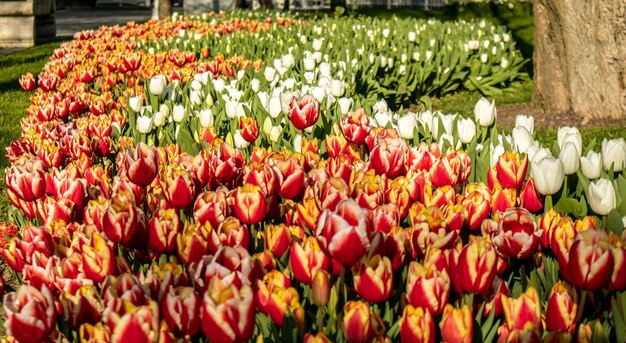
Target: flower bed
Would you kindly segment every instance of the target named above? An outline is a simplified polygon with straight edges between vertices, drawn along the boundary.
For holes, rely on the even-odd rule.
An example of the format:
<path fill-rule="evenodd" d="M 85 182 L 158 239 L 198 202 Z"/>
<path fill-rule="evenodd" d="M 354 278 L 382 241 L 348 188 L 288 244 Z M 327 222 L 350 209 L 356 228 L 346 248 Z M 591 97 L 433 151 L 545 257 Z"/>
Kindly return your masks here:
<path fill-rule="evenodd" d="M 482 99 L 475 106 L 473 119 L 440 113 L 395 111 L 397 107 L 430 95 L 443 94 L 459 89 L 477 89 L 488 95 L 519 80 L 522 61 L 507 33 L 486 23 L 313 18 L 263 16 L 256 12 L 238 12 L 108 28 L 78 33 L 73 41 L 60 46 L 37 79 L 26 74 L 19 83 L 33 93 L 19 140 L 7 148 L 6 191 L 15 208 L 3 230 L 11 236 L 2 249 L 3 258 L 24 283 L 4 298 L 6 331 L 18 341 L 69 340 L 175 340 L 244 341 L 249 339 L 365 342 L 373 340 L 429 341 L 605 339 L 624 341 L 626 307 L 624 249 L 626 206 L 626 141 L 605 139 L 600 148 L 582 146 L 579 130 L 563 126 L 553 147 L 541 148 L 533 139 L 533 118 L 520 116 L 510 136 L 497 132 L 495 103 Z"/>

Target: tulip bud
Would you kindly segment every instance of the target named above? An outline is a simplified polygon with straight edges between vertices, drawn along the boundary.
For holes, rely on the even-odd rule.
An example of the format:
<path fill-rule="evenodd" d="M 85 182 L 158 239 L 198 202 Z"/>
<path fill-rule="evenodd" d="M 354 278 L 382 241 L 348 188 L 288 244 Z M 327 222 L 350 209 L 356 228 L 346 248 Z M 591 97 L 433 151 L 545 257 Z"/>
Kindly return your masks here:
<path fill-rule="evenodd" d="M 581 159 L 580 153 L 577 149 L 575 143 L 571 142 L 566 142 L 560 151 L 559 158 L 562 162 L 564 167 L 564 171 L 565 175 L 569 175 L 573 174 L 577 172 L 580 165 L 580 157 Z"/>
<path fill-rule="evenodd" d="M 143 107 L 143 100 L 141 96 L 134 96 L 136 97 L 131 97 L 129 100 L 129 105 L 132 110 L 137 113 L 139 113 L 140 112 L 142 107 Z"/>
<path fill-rule="evenodd" d="M 453 283 L 458 292 L 469 292 L 479 294 L 483 293 L 489 289 L 496 273 L 497 255 L 492 244 L 484 238 L 470 236 L 470 241 L 461 251 L 455 266 L 451 268 L 453 276 Z"/>
<path fill-rule="evenodd" d="M 497 111 L 495 105 L 495 99 L 490 103 L 486 98 L 479 99 L 474 108 L 474 114 L 475 120 L 480 126 L 487 127 L 491 125 L 495 122 L 497 115 Z M 486 61 L 482 62 L 486 64 Z"/>
<path fill-rule="evenodd" d="M 161 75 L 156 75 L 150 80 L 149 84 L 149 88 L 150 92 L 154 95 L 159 96 L 164 93 L 166 84 L 166 80 L 165 76 Z"/>
<path fill-rule="evenodd" d="M 622 171 L 622 169 L 626 167 L 626 141 L 622 138 L 609 140 L 604 139 L 602 143 L 602 147 L 601 149 L 604 169 L 608 172 L 613 165 L 613 171 L 618 172 Z"/>
<path fill-rule="evenodd" d="M 532 134 L 528 131 L 526 127 L 521 126 L 513 128 L 512 133 L 512 138 L 514 147 L 517 152 L 526 154 L 529 148 L 533 145 L 534 141 L 533 142 Z"/>
<path fill-rule="evenodd" d="M 412 140 L 414 136 L 414 132 L 417 127 L 417 120 L 414 114 L 409 113 L 397 119 L 397 129 L 400 137 L 408 140 Z M 383 126 L 385 125 L 380 125 Z"/>
<path fill-rule="evenodd" d="M 407 299 L 410 305 L 427 310 L 434 316 L 439 316 L 444 310 L 444 308 L 448 301 L 451 283 L 447 272 L 445 268 L 440 270 L 433 264 L 425 266 L 414 261 L 409 264 L 409 270 L 407 278 Z"/>
<path fill-rule="evenodd" d="M 547 156 L 534 156 L 534 157 L 531 163 L 531 175 L 535 182 L 535 186 L 538 192 L 544 195 L 551 195 L 556 193 L 561 187 L 563 183 L 565 173 L 563 164 L 561 160 L 557 159 L 549 155 Z"/>
<path fill-rule="evenodd" d="M 373 303 L 379 303 L 385 301 L 391 296 L 393 284 L 393 272 L 390 259 L 385 256 L 375 255 L 371 258 L 365 257 L 355 265 L 352 269 L 354 277 L 354 283 L 357 293 L 366 301 Z"/>
<path fill-rule="evenodd" d="M 376 313 L 372 313 L 366 303 L 359 301 L 348 301 L 344 307 L 343 328 L 343 332 L 344 336 L 349 343 L 358 342 L 370 342 L 375 338 L 383 334 L 385 330 L 383 321 Z"/>
<path fill-rule="evenodd" d="M 289 117 L 295 128 L 302 130 L 314 125 L 318 120 L 320 113 L 319 103 L 312 95 L 305 95 L 298 99 L 294 97 L 290 102 Z"/>
<path fill-rule="evenodd" d="M 559 280 L 552 288 L 548 301 L 545 314 L 546 326 L 546 330 L 551 331 L 573 331 L 576 322 L 578 309 L 578 298 L 576 289 L 566 282 Z"/>
<path fill-rule="evenodd" d="M 323 306 L 327 304 L 329 300 L 332 285 L 331 287 L 330 274 L 326 270 L 320 269 L 316 272 L 313 282 L 311 291 L 312 297 L 312 301 L 315 305 L 319 306 Z"/>
<path fill-rule="evenodd" d="M 591 208 L 594 212 L 600 215 L 607 215 L 617 207 L 615 190 L 612 183 L 608 180 L 603 178 L 597 180 L 590 183 L 588 191 L 588 201 Z"/>
<path fill-rule="evenodd" d="M 136 128 L 139 133 L 145 134 L 150 132 L 152 128 L 152 118 L 148 116 L 142 115 L 136 118 Z"/>
<path fill-rule="evenodd" d="M 598 153 L 591 150 L 584 156 L 580 156 L 580 163 L 583 174 L 589 179 L 592 180 L 599 178 L 601 174 L 602 170 L 602 154 L 598 152 Z"/>
<path fill-rule="evenodd" d="M 498 330 L 498 332 L 503 340 L 508 341 L 520 341 L 524 336 L 530 341 L 540 342 L 541 338 L 542 327 L 541 306 L 537 290 L 531 286 L 517 298 L 511 298 L 507 296 L 502 296 L 502 304 L 506 320 Z"/>
<path fill-rule="evenodd" d="M 461 309 L 454 308 L 451 304 L 447 304 L 440 322 L 439 325 L 442 337 L 442 341 L 447 342 L 459 342 L 468 343 L 473 341 L 473 336 L 474 328 L 471 310 L 468 305 L 464 305 Z"/>
<path fill-rule="evenodd" d="M 415 307 L 411 305 L 407 305 L 403 312 L 400 325 L 400 338 L 403 343 L 413 342 L 418 343 L 431 343 L 435 342 L 435 328 L 433 315 L 428 311 L 420 307 Z"/>
<path fill-rule="evenodd" d="M 460 118 L 457 122 L 457 131 L 459 136 L 459 140 L 464 144 L 468 144 L 472 141 L 476 134 L 476 125 L 474 121 L 470 118 Z"/>

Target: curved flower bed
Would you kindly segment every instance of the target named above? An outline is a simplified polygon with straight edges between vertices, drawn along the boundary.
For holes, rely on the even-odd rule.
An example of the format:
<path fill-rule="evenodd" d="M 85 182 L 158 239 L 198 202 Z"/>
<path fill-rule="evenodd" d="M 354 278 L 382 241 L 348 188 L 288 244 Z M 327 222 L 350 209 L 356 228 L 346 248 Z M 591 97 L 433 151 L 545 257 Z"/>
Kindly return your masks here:
<path fill-rule="evenodd" d="M 626 141 L 604 140 L 599 153 L 583 145 L 577 128 L 562 127 L 553 148 L 541 148 L 533 139 L 533 118 L 520 116 L 510 136 L 497 133 L 495 104 L 482 98 L 475 106 L 473 119 L 438 113 L 393 111 L 397 105 L 462 88 L 478 89 L 487 94 L 518 80 L 523 62 L 506 33 L 485 23 L 387 22 L 350 18 L 260 17 L 259 13 L 237 12 L 135 24 L 78 33 L 72 42 L 61 45 L 39 76 L 25 75 L 19 83 L 33 93 L 19 140 L 7 148 L 6 192 L 15 207 L 3 231 L 11 236 L 2 249 L 3 258 L 24 283 L 4 296 L 5 326 L 10 338 L 24 343 L 51 340 L 119 341 L 138 339 L 144 341 L 204 340 L 225 342 L 255 339 L 298 341 L 413 341 L 625 340 L 625 290 Z"/>

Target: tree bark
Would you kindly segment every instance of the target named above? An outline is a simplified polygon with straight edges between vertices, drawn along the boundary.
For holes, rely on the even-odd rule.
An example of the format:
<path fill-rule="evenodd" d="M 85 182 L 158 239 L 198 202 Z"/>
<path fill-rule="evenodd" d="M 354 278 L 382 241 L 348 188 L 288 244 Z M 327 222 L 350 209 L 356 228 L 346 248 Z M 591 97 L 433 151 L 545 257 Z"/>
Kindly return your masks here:
<path fill-rule="evenodd" d="M 572 112 L 581 116 L 587 121 L 600 118 L 626 118 L 626 0 L 535 0 L 533 8 L 535 25 L 534 75 L 535 81 L 533 104 L 544 109 L 548 113 Z"/>

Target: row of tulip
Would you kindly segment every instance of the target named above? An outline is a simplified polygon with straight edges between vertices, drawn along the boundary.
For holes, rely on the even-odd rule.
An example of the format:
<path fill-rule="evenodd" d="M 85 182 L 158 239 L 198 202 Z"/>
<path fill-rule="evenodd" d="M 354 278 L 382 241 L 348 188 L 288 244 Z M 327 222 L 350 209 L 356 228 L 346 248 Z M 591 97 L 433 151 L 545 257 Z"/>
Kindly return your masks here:
<path fill-rule="evenodd" d="M 36 82 L 32 76 L 20 80 L 26 91 L 37 88 L 22 125 L 22 137 L 6 149 L 11 165 L 6 172 L 7 195 L 15 207 L 12 217 L 16 223 L 0 227 L 11 236 L 2 248 L 2 257 L 24 284 L 3 299 L 8 337 L 24 343 L 54 340 L 109 341 L 173 341 L 177 340 L 244 341 L 248 339 L 326 341 L 482 341 L 626 339 L 625 251 L 626 142 L 606 139 L 599 154 L 585 147 L 576 128 L 561 128 L 554 148 L 542 149 L 533 139 L 533 118 L 520 116 L 511 135 L 497 134 L 495 105 L 483 99 L 475 106 L 473 119 L 438 113 L 394 113 L 378 91 L 365 94 L 343 78 L 348 72 L 317 61 L 312 68 L 314 83 L 298 76 L 295 51 L 267 50 L 271 58 L 281 55 L 273 73 L 252 55 L 210 58 L 209 47 L 183 43 L 187 37 L 227 55 L 231 54 L 219 41 L 272 33 L 279 36 L 284 28 L 302 28 L 300 42 L 318 39 L 326 25 L 274 17 L 261 20 L 252 13 L 247 19 L 218 15 L 199 20 L 180 19 L 80 33 L 56 52 Z M 156 45 L 165 41 L 183 48 L 159 52 Z M 139 43 L 126 43 L 132 35 L 139 37 Z"/>

